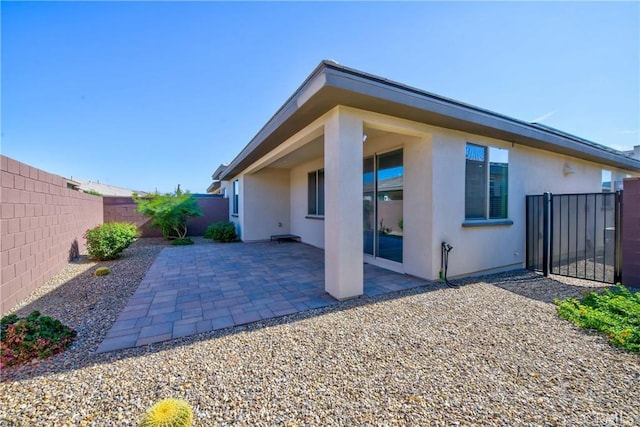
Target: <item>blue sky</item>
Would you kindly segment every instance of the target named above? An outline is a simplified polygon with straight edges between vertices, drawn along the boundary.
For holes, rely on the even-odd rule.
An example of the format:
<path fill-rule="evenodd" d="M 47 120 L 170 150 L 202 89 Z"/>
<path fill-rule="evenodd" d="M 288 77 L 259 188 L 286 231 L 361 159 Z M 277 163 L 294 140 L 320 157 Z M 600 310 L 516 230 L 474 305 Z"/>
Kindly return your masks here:
<path fill-rule="evenodd" d="M 523 120 L 540 122 L 620 150 L 640 144 L 640 7 L 638 2 L 577 3 L 569 2 L 451 2 L 351 2 L 311 3 L 139 2 L 77 3 L 69 2 L 1 3 L 1 109 L 2 154 L 62 176 L 86 179 L 139 190 L 167 192 L 179 185 L 193 192 L 204 192 L 216 167 L 237 154 L 323 59 L 333 58 L 342 64 Z"/>

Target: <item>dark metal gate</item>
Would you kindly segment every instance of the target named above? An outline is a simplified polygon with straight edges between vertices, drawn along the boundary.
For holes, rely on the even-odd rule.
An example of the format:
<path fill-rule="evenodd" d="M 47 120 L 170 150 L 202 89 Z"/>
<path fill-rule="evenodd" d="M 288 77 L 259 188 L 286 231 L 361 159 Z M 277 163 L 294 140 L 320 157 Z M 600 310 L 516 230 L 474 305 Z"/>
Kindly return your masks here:
<path fill-rule="evenodd" d="M 622 191 L 612 193 L 565 194 L 555 195 L 548 193 L 526 197 L 526 267 L 531 270 L 560 275 L 608 283 L 618 283 L 621 277 L 621 213 Z"/>

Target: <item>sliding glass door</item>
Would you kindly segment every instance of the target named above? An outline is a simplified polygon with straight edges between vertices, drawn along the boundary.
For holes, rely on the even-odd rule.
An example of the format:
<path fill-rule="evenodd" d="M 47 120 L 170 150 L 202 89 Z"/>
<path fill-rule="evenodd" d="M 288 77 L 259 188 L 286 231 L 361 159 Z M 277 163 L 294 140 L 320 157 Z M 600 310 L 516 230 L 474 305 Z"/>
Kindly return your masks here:
<path fill-rule="evenodd" d="M 402 251 L 403 243 L 403 149 L 394 151 L 365 158 L 363 164 L 363 225 L 364 252 L 374 257 L 402 263 L 403 255 Z"/>

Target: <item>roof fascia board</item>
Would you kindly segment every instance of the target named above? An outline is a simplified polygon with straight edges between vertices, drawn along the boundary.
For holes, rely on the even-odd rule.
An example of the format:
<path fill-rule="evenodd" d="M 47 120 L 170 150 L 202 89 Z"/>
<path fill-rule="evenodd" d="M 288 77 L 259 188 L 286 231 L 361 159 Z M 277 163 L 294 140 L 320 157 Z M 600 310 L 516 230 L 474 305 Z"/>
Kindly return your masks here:
<path fill-rule="evenodd" d="M 550 151 L 574 156 L 631 171 L 640 172 L 640 161 L 623 155 L 609 148 L 548 127 L 530 123 L 434 94 L 402 84 L 339 65 L 331 61 L 323 61 L 316 68 L 219 176 L 223 180 L 237 174 L 240 170 L 235 170 L 275 131 L 296 113 L 300 107 L 313 100 L 313 96 L 327 88 L 332 87 L 345 93 L 345 99 L 332 99 L 330 104 L 326 105 L 327 111 L 339 104 L 349 106 L 346 100 L 348 92 L 389 103 L 394 103 L 432 117 L 438 116 L 452 124 L 446 125 L 424 121 L 427 124 L 459 130 L 456 125 L 468 132 L 496 138 Z M 391 105 L 388 111 L 376 111 L 383 114 L 393 114 L 393 109 Z"/>
<path fill-rule="evenodd" d="M 579 156 L 584 155 L 591 160 L 602 161 L 624 169 L 640 171 L 640 162 L 634 159 L 612 151 L 607 147 L 553 129 L 545 128 L 489 111 L 448 99 L 393 82 L 355 73 L 348 69 L 346 73 L 332 64 L 328 65 L 332 68 L 327 70 L 327 84 L 337 88 L 404 105 L 427 112 L 436 114 L 482 127 L 499 131 L 508 135 L 507 141 L 536 146 L 543 145 L 548 151 L 556 151 Z"/>
<path fill-rule="evenodd" d="M 239 154 L 234 159 L 220 176 L 221 180 L 227 178 L 229 173 L 233 171 L 238 164 L 260 145 L 261 142 L 293 114 L 302 104 L 297 101 L 300 96 L 316 79 L 320 79 L 323 84 L 319 86 L 315 84 L 313 89 L 307 93 L 307 101 L 314 94 L 324 86 L 324 77 L 322 74 L 327 61 L 322 61 L 298 88 L 276 112 L 271 118 L 258 132 Z"/>

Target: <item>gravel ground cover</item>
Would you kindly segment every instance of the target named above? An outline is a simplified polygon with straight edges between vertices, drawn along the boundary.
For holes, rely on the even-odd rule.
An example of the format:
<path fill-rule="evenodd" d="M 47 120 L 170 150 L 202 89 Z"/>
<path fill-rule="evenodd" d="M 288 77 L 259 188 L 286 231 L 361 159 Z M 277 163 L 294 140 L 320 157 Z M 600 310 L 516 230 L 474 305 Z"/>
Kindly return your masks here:
<path fill-rule="evenodd" d="M 640 357 L 609 346 L 604 337 L 582 330 L 557 317 L 552 299 L 578 295 L 597 284 L 561 278 L 555 281 L 523 270 L 461 281 L 459 290 L 435 285 L 372 298 L 359 298 L 331 307 L 158 344 L 98 355 L 92 353 L 161 247 L 140 241 L 127 250 L 122 260 L 106 263 L 114 273 L 99 279 L 89 276 L 94 266 L 82 266 L 86 271 L 26 303 L 23 309 L 37 307 L 45 314 L 55 315 L 79 331 L 79 341 L 63 355 L 13 371 L 5 371 L 0 386 L 0 418 L 10 425 L 136 425 L 146 409 L 161 398 L 172 397 L 188 400 L 194 411 L 195 425 L 633 425 L 640 425 Z M 100 279 L 111 277 L 110 292 L 100 290 Z M 77 280 L 77 290 L 58 294 L 60 289 Z"/>

